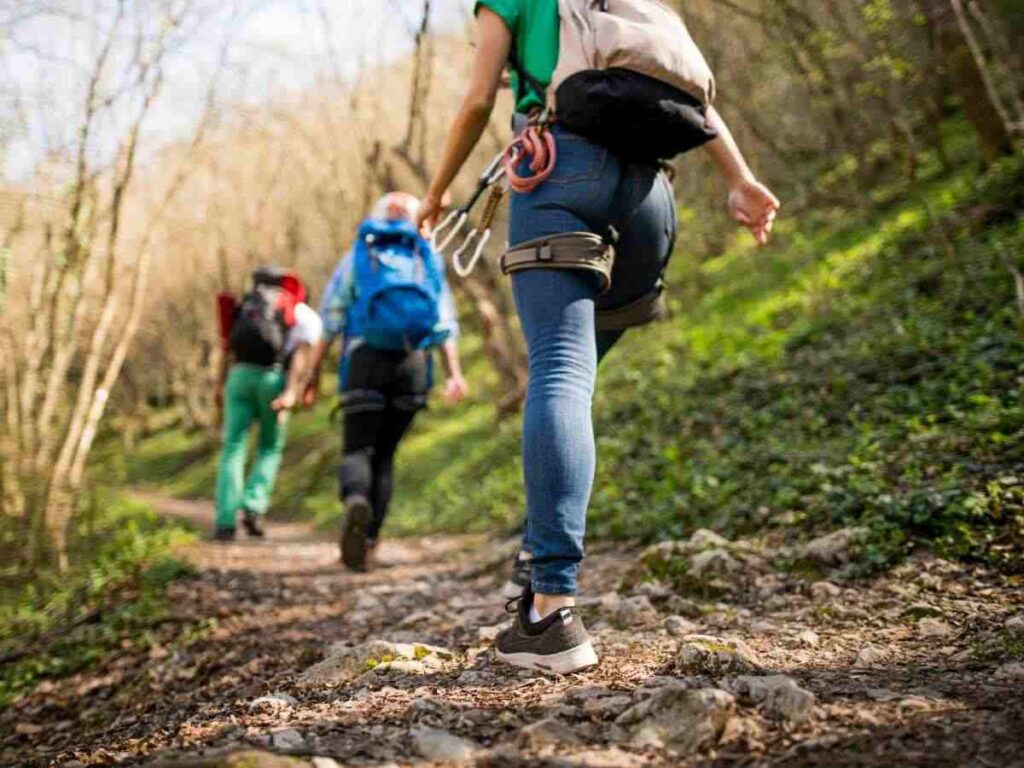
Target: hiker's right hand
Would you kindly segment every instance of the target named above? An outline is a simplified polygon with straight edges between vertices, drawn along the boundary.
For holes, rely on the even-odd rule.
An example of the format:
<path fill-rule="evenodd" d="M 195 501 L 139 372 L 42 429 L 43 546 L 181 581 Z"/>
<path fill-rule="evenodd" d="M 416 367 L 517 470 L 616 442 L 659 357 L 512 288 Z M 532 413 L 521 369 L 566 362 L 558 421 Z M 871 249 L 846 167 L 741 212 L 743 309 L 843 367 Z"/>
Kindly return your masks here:
<path fill-rule="evenodd" d="M 451 204 L 451 194 L 447 190 L 439 196 L 429 191 L 421 203 L 417 216 L 417 226 L 423 237 L 430 237 L 446 207 Z"/>
<path fill-rule="evenodd" d="M 455 404 L 459 402 L 467 396 L 469 392 L 469 385 L 463 376 L 458 375 L 449 377 L 444 388 L 444 396 L 447 402 L 451 404 Z"/>

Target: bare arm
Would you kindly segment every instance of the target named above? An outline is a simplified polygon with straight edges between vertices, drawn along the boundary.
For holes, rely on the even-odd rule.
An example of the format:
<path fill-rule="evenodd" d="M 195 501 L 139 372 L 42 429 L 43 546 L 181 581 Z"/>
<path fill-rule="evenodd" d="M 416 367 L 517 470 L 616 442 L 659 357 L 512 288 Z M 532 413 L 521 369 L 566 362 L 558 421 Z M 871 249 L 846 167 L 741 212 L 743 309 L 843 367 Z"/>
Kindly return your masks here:
<path fill-rule="evenodd" d="M 465 397 L 469 392 L 468 384 L 463 376 L 457 344 L 454 340 L 448 340 L 441 346 L 442 363 L 448 376 L 445 388 L 445 397 L 450 402 L 457 402 Z"/>
<path fill-rule="evenodd" d="M 292 409 L 298 401 L 300 394 L 303 393 L 310 377 L 313 354 L 313 346 L 309 343 L 300 343 L 293 351 L 286 386 L 280 396 L 271 403 L 272 410 L 283 412 Z"/>
<path fill-rule="evenodd" d="M 750 229 L 759 244 L 764 245 L 769 238 L 780 203 L 777 197 L 763 184 L 756 179 L 725 122 L 713 106 L 708 108 L 708 124 L 719 133 L 718 138 L 704 145 L 730 189 L 727 205 L 730 215 L 740 224 Z"/>
<path fill-rule="evenodd" d="M 484 7 L 479 10 L 477 17 L 477 49 L 468 90 L 448 135 L 440 164 L 421 207 L 418 218 L 421 228 L 428 232 L 436 225 L 445 194 L 478 142 L 490 118 L 512 43 L 512 36 L 502 19 L 492 11 Z"/>

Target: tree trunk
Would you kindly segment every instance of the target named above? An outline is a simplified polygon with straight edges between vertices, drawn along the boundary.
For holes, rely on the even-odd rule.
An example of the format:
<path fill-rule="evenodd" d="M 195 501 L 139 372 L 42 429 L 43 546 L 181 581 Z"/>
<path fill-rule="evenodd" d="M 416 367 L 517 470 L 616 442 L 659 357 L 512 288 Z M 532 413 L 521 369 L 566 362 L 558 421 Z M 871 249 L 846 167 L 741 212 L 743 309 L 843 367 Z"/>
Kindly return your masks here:
<path fill-rule="evenodd" d="M 993 102 L 990 89 L 986 87 L 985 73 L 980 70 L 978 64 L 969 47 L 958 19 L 956 0 L 920 0 L 920 7 L 933 31 L 936 56 L 940 67 L 961 101 L 963 112 L 974 128 L 977 135 L 983 160 L 987 166 L 1013 151 L 1011 134 L 1000 112 L 999 104 Z"/>

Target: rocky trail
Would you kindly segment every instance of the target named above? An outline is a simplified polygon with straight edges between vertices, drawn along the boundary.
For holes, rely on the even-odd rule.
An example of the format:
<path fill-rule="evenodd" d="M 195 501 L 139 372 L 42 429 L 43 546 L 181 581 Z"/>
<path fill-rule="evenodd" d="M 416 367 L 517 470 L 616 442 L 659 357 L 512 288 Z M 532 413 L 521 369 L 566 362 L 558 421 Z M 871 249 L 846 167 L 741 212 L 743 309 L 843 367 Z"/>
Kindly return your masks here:
<path fill-rule="evenodd" d="M 395 766 L 454 763 L 476 766 L 658 766 L 1024 766 L 1024 600 L 1020 578 L 931 558 L 918 558 L 873 581 L 842 584 L 838 578 L 852 534 L 840 533 L 792 553 L 697 532 L 691 540 L 647 549 L 595 546 L 584 569 L 584 614 L 602 661 L 598 668 L 561 679 L 513 669 L 495 662 L 489 643 L 507 617 L 500 591 L 514 545 L 473 538 L 429 538 L 385 543 L 379 569 L 361 576 L 340 569 L 335 542 L 300 524 L 273 525 L 270 539 L 222 545 L 198 541 L 187 553 L 199 574 L 171 586 L 171 611 L 144 636 L 123 640 L 121 651 L 73 677 L 41 684 L 0 714 L 0 764 L 7 766 L 160 765 L 221 766 Z M 162 512 L 209 526 L 208 504 L 155 499 Z M 803 564 L 780 571 L 778 562 Z"/>

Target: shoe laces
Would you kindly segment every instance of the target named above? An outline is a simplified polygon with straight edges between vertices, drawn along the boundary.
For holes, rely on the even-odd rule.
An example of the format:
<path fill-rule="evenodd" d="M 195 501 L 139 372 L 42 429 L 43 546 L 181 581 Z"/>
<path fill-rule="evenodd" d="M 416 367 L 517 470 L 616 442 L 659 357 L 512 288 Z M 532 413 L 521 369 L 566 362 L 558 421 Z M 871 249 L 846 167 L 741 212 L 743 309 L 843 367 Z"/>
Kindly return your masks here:
<path fill-rule="evenodd" d="M 517 614 L 519 611 L 519 607 L 523 599 L 523 594 L 510 599 L 505 603 L 505 612 L 509 614 Z"/>

